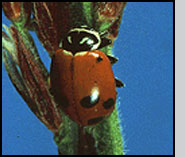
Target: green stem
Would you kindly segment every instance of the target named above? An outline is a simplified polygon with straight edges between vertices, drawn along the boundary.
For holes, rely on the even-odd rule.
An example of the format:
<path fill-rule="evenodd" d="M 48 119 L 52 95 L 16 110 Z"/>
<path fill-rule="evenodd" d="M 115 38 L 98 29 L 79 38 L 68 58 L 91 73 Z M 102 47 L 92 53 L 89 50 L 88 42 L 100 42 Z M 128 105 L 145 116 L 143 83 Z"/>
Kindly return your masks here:
<path fill-rule="evenodd" d="M 122 155 L 124 154 L 123 147 L 123 139 L 121 133 L 121 128 L 120 128 L 117 110 L 116 108 L 111 115 L 107 118 L 106 118 L 100 123 L 95 126 L 90 126 L 82 127 L 77 124 L 68 118 L 67 116 L 63 115 L 63 119 L 64 121 L 61 126 L 59 130 L 55 135 L 54 139 L 58 146 L 59 154 L 66 155 Z"/>

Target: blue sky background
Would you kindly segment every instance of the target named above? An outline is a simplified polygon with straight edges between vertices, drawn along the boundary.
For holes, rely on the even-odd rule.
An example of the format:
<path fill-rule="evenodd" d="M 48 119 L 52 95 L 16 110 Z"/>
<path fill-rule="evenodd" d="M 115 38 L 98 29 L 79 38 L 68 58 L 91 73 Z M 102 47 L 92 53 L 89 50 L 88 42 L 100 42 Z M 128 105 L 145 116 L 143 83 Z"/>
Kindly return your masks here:
<path fill-rule="evenodd" d="M 113 66 L 114 74 L 126 84 L 126 88 L 118 89 L 118 102 L 120 103 L 121 123 L 125 140 L 127 154 L 140 155 L 153 154 L 173 154 L 173 2 L 165 3 L 143 3 L 127 3 L 120 29 L 119 37 L 115 43 L 113 51 L 115 55 L 120 60 Z M 10 81 L 3 65 L 2 66 L 2 138 L 2 150 L 3 154 L 57 154 L 57 147 L 53 139 L 53 135 L 36 117 L 29 109 L 21 97 L 16 91 Z M 42 47 L 37 39 L 34 37 L 37 47 L 41 53 L 41 57 L 44 62 L 49 69 L 50 64 L 50 60 L 48 55 Z M 3 23 L 8 24 L 8 22 L 3 15 Z"/>

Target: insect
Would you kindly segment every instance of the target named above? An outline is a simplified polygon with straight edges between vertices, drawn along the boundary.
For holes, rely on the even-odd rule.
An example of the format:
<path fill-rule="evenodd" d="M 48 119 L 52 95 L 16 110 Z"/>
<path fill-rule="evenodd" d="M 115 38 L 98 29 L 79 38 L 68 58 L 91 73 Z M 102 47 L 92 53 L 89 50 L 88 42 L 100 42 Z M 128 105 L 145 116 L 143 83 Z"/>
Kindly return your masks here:
<path fill-rule="evenodd" d="M 100 122 L 105 117 L 109 116 L 112 112 L 115 106 L 117 93 L 116 91 L 116 87 L 122 87 L 123 83 L 117 79 L 114 78 L 114 75 L 112 69 L 112 65 L 118 60 L 114 57 L 108 56 L 99 49 L 111 44 L 111 40 L 105 37 L 104 38 L 105 34 L 100 34 L 93 30 L 86 27 L 82 27 L 78 28 L 74 28 L 70 30 L 65 38 L 60 45 L 61 48 L 56 51 L 52 58 L 50 78 L 51 82 L 51 90 L 55 99 L 55 100 L 65 113 L 74 121 L 83 126 L 94 125 Z"/>

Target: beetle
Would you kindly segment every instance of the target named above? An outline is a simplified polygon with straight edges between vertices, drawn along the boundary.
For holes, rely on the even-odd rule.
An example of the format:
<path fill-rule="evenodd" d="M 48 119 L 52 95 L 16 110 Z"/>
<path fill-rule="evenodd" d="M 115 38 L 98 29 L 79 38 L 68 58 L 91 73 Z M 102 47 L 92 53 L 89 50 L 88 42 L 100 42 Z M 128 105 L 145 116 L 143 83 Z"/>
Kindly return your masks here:
<path fill-rule="evenodd" d="M 117 58 L 107 55 L 98 49 L 100 49 L 112 43 L 110 39 L 104 37 L 106 33 L 100 34 L 94 30 L 90 29 L 86 27 L 77 27 L 70 30 L 67 35 L 60 44 L 60 48 L 56 51 L 52 58 L 52 60 L 50 72 L 51 90 L 52 93 L 56 102 L 69 117 L 74 121 L 83 126 L 94 125 L 98 123 L 106 117 L 111 114 L 115 106 L 117 93 L 116 91 L 116 87 L 122 87 L 123 83 L 114 77 L 112 65 L 117 62 Z"/>

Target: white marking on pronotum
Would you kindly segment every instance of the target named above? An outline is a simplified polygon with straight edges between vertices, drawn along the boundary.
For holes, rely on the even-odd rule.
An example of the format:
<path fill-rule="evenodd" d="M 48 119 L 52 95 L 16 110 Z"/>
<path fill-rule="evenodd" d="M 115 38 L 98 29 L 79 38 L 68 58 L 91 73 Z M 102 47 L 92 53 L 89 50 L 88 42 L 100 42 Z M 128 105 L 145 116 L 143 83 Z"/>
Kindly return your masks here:
<path fill-rule="evenodd" d="M 62 48 L 63 44 L 61 41 L 59 44 L 59 48 Z"/>
<path fill-rule="evenodd" d="M 68 40 L 71 45 L 72 43 L 71 36 L 68 36 L 67 39 Z"/>
<path fill-rule="evenodd" d="M 84 44 L 84 42 L 88 41 L 86 42 L 90 45 L 94 43 L 94 41 L 88 37 L 84 37 L 80 42 L 80 44 Z"/>
<path fill-rule="evenodd" d="M 95 50 L 96 49 L 100 46 L 101 42 L 100 34 L 98 32 L 91 30 L 90 30 L 83 28 L 75 28 L 71 30 L 70 29 L 69 33 L 72 32 L 76 32 L 74 31 L 81 32 L 86 32 L 86 33 L 94 35 L 97 39 L 98 40 L 97 44 L 94 44 L 92 48 L 91 49 L 91 50 Z M 87 41 L 91 43 L 92 41 L 91 40 Z M 88 39 L 83 39 L 86 40 Z"/>

